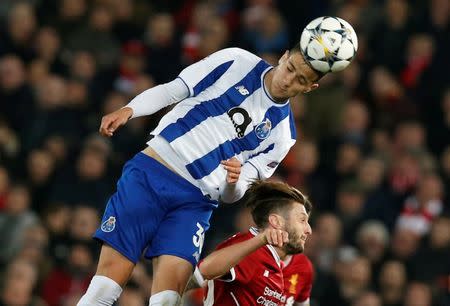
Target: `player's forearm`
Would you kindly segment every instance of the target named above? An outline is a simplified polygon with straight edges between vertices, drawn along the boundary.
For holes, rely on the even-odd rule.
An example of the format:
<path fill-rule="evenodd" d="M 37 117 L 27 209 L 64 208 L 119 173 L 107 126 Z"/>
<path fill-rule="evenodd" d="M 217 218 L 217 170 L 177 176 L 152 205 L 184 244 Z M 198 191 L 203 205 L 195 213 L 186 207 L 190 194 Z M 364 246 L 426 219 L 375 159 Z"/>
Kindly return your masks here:
<path fill-rule="evenodd" d="M 250 165 L 249 167 L 247 163 L 243 165 L 239 178 L 239 180 L 234 184 L 230 184 L 225 181 L 219 186 L 220 200 L 225 203 L 233 203 L 241 199 L 244 195 L 247 189 L 249 184 L 259 177 L 257 169 Z"/>
<path fill-rule="evenodd" d="M 217 278 L 229 272 L 231 268 L 237 265 L 242 259 L 266 244 L 262 234 L 260 234 L 250 239 L 215 251 L 206 257 L 199 266 L 199 270 L 204 279 L 208 280 Z"/>
<path fill-rule="evenodd" d="M 238 182 L 234 184 L 230 184 L 226 182 L 223 183 L 219 188 L 220 194 L 221 194 L 220 198 L 221 202 L 226 203 L 233 203 L 241 199 L 245 193 L 246 189 L 246 182 L 240 181 L 238 181 Z"/>
<path fill-rule="evenodd" d="M 126 106 L 131 108 L 133 111 L 131 118 L 134 118 L 152 114 L 167 106 L 178 102 L 188 97 L 189 95 L 189 90 L 181 79 L 177 78 L 171 82 L 154 87 L 144 91 L 131 100 Z"/>

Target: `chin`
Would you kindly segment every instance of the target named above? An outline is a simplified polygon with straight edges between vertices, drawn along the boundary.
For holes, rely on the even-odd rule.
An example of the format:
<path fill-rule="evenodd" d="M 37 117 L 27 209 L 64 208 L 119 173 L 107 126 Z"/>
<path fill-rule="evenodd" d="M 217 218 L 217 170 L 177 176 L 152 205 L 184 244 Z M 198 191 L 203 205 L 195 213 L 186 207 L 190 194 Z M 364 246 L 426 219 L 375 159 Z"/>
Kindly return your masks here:
<path fill-rule="evenodd" d="M 299 254 L 304 252 L 304 245 L 300 244 L 295 245 L 289 244 L 287 245 L 286 245 L 284 249 L 285 253 L 290 255 Z"/>

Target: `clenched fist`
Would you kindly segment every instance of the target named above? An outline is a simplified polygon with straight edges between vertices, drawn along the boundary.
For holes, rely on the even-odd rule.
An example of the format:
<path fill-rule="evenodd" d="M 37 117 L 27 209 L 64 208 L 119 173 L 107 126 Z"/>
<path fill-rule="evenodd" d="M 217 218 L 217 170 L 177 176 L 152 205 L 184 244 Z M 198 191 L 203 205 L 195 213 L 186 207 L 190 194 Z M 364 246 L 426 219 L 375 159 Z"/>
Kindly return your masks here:
<path fill-rule="evenodd" d="M 227 169 L 227 175 L 226 179 L 227 183 L 232 184 L 236 183 L 238 181 L 241 171 L 241 166 L 242 168 L 241 162 L 235 157 L 233 157 L 229 159 L 221 162 L 221 163 L 226 171 Z"/>
<path fill-rule="evenodd" d="M 131 117 L 134 111 L 129 107 L 125 107 L 103 116 L 99 130 L 101 135 L 109 137 L 113 136 L 113 134 L 119 127 L 124 125 Z"/>
<path fill-rule="evenodd" d="M 265 243 L 274 246 L 281 247 L 289 241 L 288 233 L 286 231 L 278 229 L 271 228 L 267 228 L 260 234 L 262 239 Z"/>

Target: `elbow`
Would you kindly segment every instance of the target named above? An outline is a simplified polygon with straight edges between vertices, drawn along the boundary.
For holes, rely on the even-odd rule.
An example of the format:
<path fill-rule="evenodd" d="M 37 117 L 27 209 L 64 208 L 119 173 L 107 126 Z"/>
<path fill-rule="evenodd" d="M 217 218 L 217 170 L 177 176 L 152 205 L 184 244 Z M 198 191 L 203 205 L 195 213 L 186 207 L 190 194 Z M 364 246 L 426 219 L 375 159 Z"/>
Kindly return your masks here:
<path fill-rule="evenodd" d="M 229 204 L 234 203 L 238 201 L 244 196 L 246 190 L 245 186 L 246 187 L 244 182 L 239 181 L 233 186 L 228 186 L 230 185 L 221 188 L 220 202 L 227 204 Z"/>
<path fill-rule="evenodd" d="M 213 274 L 209 267 L 209 264 L 203 262 L 198 268 L 199 271 L 201 275 L 205 281 L 207 280 L 211 280 L 217 277 L 218 276 L 213 275 Z"/>
<path fill-rule="evenodd" d="M 226 273 L 226 269 L 223 269 L 217 268 L 221 266 L 220 264 L 212 262 L 210 262 L 206 260 L 206 263 L 204 260 L 198 267 L 198 269 L 201 275 L 205 281 L 210 280 L 212 280 L 220 277 Z"/>
<path fill-rule="evenodd" d="M 232 204 L 238 201 L 241 198 L 234 197 L 236 198 L 226 197 L 222 197 L 224 196 L 220 197 L 220 203 L 223 204 Z"/>

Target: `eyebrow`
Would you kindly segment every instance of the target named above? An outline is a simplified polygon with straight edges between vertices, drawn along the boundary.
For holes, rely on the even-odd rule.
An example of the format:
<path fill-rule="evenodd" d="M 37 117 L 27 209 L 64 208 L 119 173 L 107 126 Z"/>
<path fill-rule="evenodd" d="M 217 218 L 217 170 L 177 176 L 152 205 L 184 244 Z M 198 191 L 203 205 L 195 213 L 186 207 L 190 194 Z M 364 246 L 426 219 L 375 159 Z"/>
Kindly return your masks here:
<path fill-rule="evenodd" d="M 296 72 L 298 70 L 296 68 L 290 59 L 288 59 L 288 64 L 292 65 L 290 66 L 293 67 Z"/>
<path fill-rule="evenodd" d="M 300 81 L 304 82 L 306 84 L 308 83 L 307 78 L 302 74 L 301 73 L 298 77 Z M 288 64 L 290 64 L 294 71 L 297 72 L 297 69 L 296 68 L 290 59 L 288 59 Z"/>

